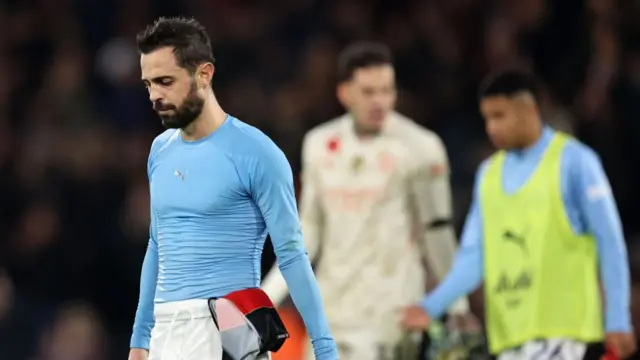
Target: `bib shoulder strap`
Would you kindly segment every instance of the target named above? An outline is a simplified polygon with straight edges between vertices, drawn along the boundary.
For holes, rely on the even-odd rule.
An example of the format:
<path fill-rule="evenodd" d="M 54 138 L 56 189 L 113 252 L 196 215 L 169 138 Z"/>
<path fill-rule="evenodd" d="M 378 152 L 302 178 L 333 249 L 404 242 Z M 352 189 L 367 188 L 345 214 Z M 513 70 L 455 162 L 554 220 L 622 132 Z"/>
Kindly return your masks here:
<path fill-rule="evenodd" d="M 553 137 L 550 143 L 546 152 L 546 156 L 549 156 L 555 158 L 560 156 L 564 148 L 566 143 L 572 138 L 570 135 L 560 132 L 556 132 Z"/>

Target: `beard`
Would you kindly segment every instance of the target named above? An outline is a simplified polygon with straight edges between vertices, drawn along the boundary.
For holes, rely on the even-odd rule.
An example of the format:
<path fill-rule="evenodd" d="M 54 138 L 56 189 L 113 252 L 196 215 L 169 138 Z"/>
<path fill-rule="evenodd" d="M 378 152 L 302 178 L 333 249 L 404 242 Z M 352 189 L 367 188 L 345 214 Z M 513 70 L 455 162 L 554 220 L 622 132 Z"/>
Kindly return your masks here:
<path fill-rule="evenodd" d="M 164 127 L 168 129 L 181 129 L 186 127 L 192 123 L 202 112 L 204 105 L 204 99 L 200 97 L 197 92 L 197 88 L 195 82 L 192 82 L 189 92 L 179 107 L 176 107 L 175 105 L 163 103 L 158 101 L 153 104 L 153 108 L 158 114 Z M 161 113 L 161 111 L 173 111 L 169 113 Z"/>

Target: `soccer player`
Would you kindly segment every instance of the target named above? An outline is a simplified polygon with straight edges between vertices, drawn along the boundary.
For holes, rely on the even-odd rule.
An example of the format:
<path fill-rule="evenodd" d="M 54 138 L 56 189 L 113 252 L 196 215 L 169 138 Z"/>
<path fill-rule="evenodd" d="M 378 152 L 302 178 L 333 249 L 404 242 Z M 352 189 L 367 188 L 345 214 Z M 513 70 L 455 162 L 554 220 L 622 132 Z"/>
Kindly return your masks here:
<path fill-rule="evenodd" d="M 340 82 L 337 88 L 337 97 L 349 112 L 313 129 L 303 138 L 303 166 L 300 211 L 303 231 L 309 256 L 317 261 L 315 271 L 323 296 L 329 322 L 342 359 L 379 359 L 398 358 L 398 352 L 415 353 L 416 349 L 398 349 L 398 343 L 413 344 L 398 325 L 400 309 L 419 300 L 424 295 L 426 282 L 422 259 L 427 259 L 434 278 L 438 280 L 448 272 L 455 253 L 455 235 L 451 223 L 451 200 L 447 156 L 441 138 L 393 110 L 396 100 L 396 85 L 390 52 L 384 45 L 375 43 L 356 43 L 345 49 L 338 60 Z M 262 286 L 275 302 L 280 302 L 286 297 L 287 287 L 275 267 L 267 276 Z M 464 297 L 452 311 L 456 314 L 468 314 L 468 303 Z"/>
<path fill-rule="evenodd" d="M 499 150 L 480 166 L 476 179 L 474 199 L 463 232 L 461 245 L 452 270 L 443 282 L 418 305 L 405 309 L 402 324 L 409 329 L 421 329 L 427 326 L 431 318 L 438 318 L 453 300 L 474 290 L 484 281 L 487 328 L 490 350 L 502 360 L 519 359 L 554 359 L 575 360 L 585 358 L 599 358 L 588 345 L 603 342 L 619 358 L 624 359 L 636 351 L 630 320 L 630 289 L 628 263 L 621 225 L 609 184 L 598 157 L 592 149 L 576 140 L 545 126 L 536 101 L 535 80 L 525 72 L 507 71 L 487 78 L 480 88 L 480 108 L 489 138 Z M 603 322 L 599 277 L 602 282 L 605 301 Z"/>
<path fill-rule="evenodd" d="M 225 113 L 218 103 L 212 90 L 212 80 L 215 68 L 210 41 L 205 29 L 194 19 L 178 18 L 160 18 L 137 36 L 143 82 L 155 110 L 168 130 L 157 137 L 151 147 L 148 165 L 151 205 L 150 239 L 141 274 L 140 295 L 131 341 L 130 360 L 209 360 L 232 359 L 221 344 L 221 335 L 212 317 L 208 299 L 222 297 L 240 290 L 258 288 L 260 277 L 260 261 L 266 234 L 270 233 L 280 267 L 312 339 L 316 359 L 337 360 L 337 351 L 324 314 L 319 290 L 304 248 L 294 194 L 291 168 L 281 150 L 262 132 Z"/>

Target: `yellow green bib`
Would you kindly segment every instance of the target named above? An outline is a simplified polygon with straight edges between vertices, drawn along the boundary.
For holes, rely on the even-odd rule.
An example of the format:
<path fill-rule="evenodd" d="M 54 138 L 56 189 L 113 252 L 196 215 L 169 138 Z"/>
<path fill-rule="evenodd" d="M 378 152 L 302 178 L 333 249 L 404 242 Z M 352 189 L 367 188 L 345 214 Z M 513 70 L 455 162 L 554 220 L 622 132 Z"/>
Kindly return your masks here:
<path fill-rule="evenodd" d="M 505 151 L 496 152 L 490 159 L 480 185 L 480 204 L 483 221 L 485 288 L 487 329 L 491 353 L 496 354 L 506 349 L 518 346 L 530 340 L 542 338 L 567 338 L 587 342 L 600 341 L 603 336 L 602 314 L 598 281 L 596 245 L 593 237 L 575 234 L 567 217 L 562 199 L 560 183 L 561 154 L 568 137 L 557 132 L 547 148 L 534 173 L 516 193 L 509 195 L 504 192 L 502 184 L 502 174 L 505 157 Z"/>

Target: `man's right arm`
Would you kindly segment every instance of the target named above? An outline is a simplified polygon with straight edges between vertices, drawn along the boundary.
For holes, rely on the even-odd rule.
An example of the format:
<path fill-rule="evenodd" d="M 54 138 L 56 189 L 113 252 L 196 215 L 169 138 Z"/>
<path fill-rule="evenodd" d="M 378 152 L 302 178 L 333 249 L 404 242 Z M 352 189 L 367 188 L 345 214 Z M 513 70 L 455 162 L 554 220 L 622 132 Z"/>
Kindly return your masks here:
<path fill-rule="evenodd" d="M 476 176 L 476 181 L 473 200 L 467 217 L 461 238 L 461 244 L 454 260 L 453 266 L 448 274 L 433 291 L 426 296 L 421 303 L 431 318 L 437 318 L 442 316 L 454 301 L 478 288 L 482 282 L 483 276 L 483 238 L 482 234 L 483 228 L 478 196 L 478 189 L 484 166 L 482 166 Z"/>
<path fill-rule="evenodd" d="M 154 301 L 157 284 L 158 272 L 158 253 L 156 221 L 156 218 L 150 203 L 150 232 L 149 242 L 143 262 L 141 273 L 139 299 L 133 327 L 133 333 L 130 342 L 130 348 L 133 350 L 140 349 L 149 350 L 151 331 L 154 325 Z M 152 145 L 149 158 L 147 165 L 147 173 L 150 181 L 152 170 L 152 162 L 154 154 L 154 150 L 158 143 L 157 138 Z"/>
<path fill-rule="evenodd" d="M 158 270 L 158 252 L 157 243 L 153 235 L 149 238 L 149 242 L 142 266 L 140 285 L 140 295 L 133 328 L 133 332 L 130 343 L 130 348 L 149 350 L 151 331 L 154 325 L 154 300 L 156 289 Z"/>
<path fill-rule="evenodd" d="M 312 146 L 307 135 L 303 142 L 302 151 L 302 167 L 301 182 L 302 186 L 299 204 L 300 220 L 303 233 L 305 247 L 309 258 L 313 264 L 319 254 L 320 242 L 324 220 L 324 216 L 321 204 L 320 204 L 315 170 L 312 159 Z M 261 287 L 274 303 L 278 305 L 284 301 L 288 294 L 288 288 L 277 264 L 275 264 L 264 279 Z"/>

